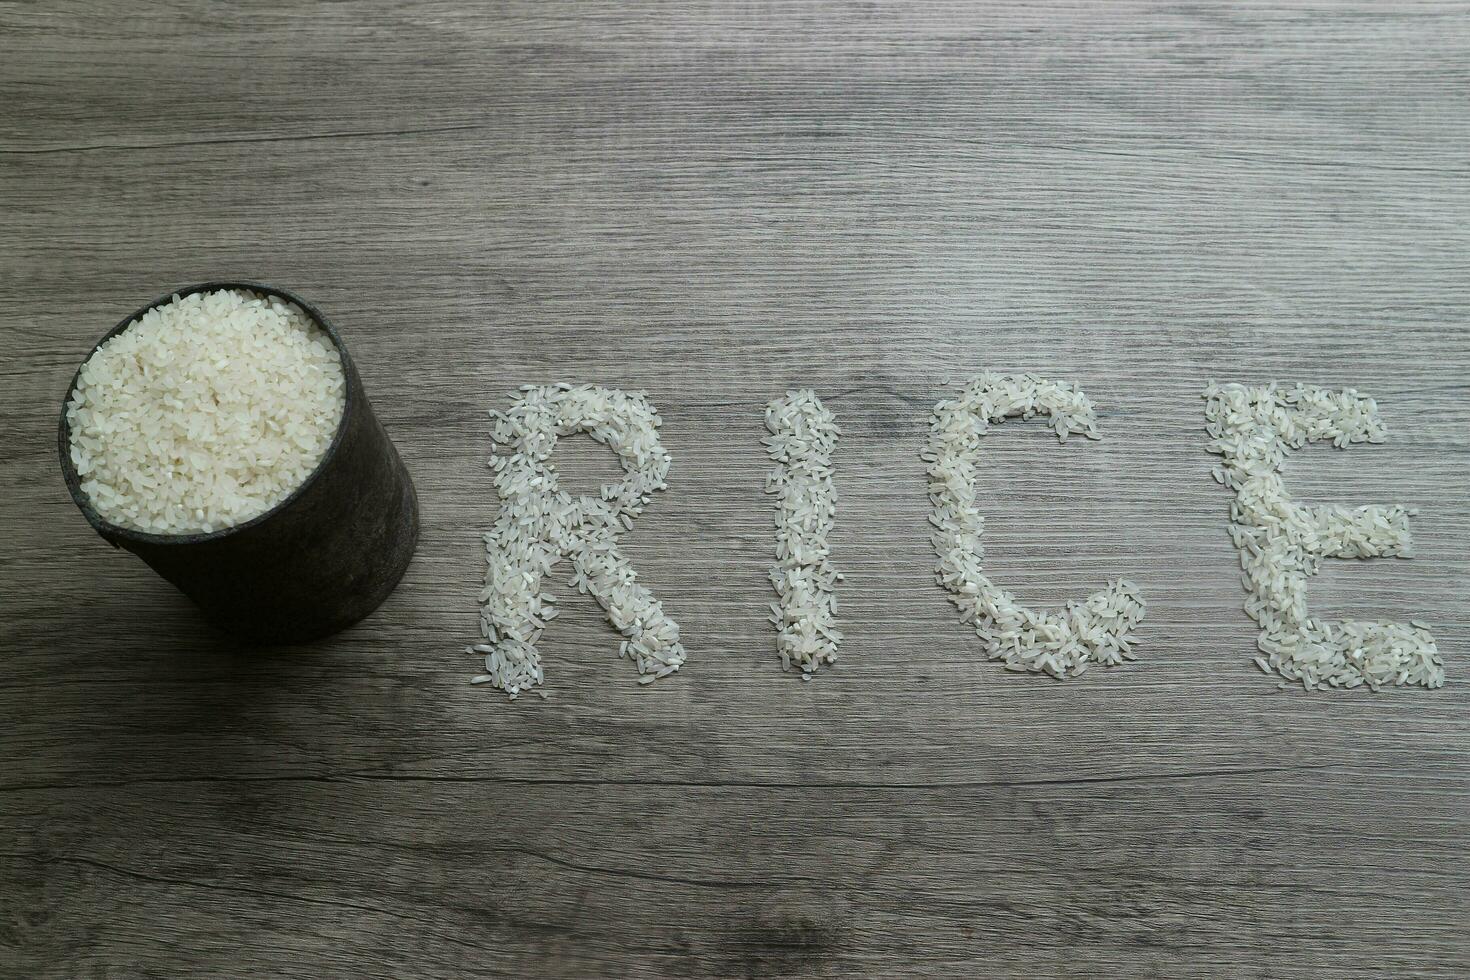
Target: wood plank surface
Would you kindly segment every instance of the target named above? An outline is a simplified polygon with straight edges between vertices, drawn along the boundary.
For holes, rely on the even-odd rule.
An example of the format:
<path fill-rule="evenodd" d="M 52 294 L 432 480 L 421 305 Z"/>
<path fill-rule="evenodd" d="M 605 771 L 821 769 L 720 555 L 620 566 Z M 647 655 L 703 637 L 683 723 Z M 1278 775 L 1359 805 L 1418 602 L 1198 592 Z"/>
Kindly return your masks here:
<path fill-rule="evenodd" d="M 1470 3 L 1102 3 L 406 2 L 109 4 L 0 2 L 0 975 L 19 977 L 1463 977 L 1470 974 L 1470 558 Z M 309 647 L 252 651 L 215 634 L 167 583 L 93 535 L 66 495 L 55 458 L 55 420 L 66 384 L 87 347 L 122 315 L 174 286 L 234 276 L 284 285 L 323 308 L 348 340 L 373 403 L 417 480 L 425 527 L 418 555 L 396 594 L 361 626 Z M 691 662 L 681 674 L 641 688 L 595 603 L 572 593 L 543 642 L 551 700 L 505 698 L 467 684 L 486 531 L 498 505 L 487 475 L 489 419 L 519 384 L 564 380 L 646 389 L 663 414 L 671 484 L 622 540 L 642 578 L 683 627 Z M 1378 399 L 1391 434 L 1385 445 L 1303 451 L 1286 468 L 1298 499 L 1415 506 L 1415 561 L 1331 562 L 1310 589 L 1320 614 L 1424 620 L 1434 631 L 1450 676 L 1444 689 L 1309 696 L 1261 675 L 1227 528 L 1228 494 L 1209 479 L 1200 392 L 1207 379 L 1349 384 Z M 1006 425 L 984 445 L 988 570 L 1026 602 L 1052 605 L 1128 574 L 1149 600 L 1137 664 L 1058 684 L 988 664 L 933 580 L 920 449 L 929 412 L 950 384 L 986 367 L 1074 380 L 1097 402 L 1104 441 L 1058 446 L 1040 425 Z M 763 487 L 762 405 L 798 383 L 818 390 L 847 433 L 836 455 L 843 664 L 806 684 L 779 669 L 767 615 L 772 509 Z M 565 442 L 562 471 L 583 488 L 615 470 L 610 455 L 584 439 Z"/>

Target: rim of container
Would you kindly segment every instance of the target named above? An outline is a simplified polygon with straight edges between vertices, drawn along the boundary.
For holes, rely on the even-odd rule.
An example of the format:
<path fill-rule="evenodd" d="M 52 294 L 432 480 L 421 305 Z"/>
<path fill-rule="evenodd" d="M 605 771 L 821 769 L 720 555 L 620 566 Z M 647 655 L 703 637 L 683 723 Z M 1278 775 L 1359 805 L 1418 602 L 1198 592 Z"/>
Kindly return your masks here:
<path fill-rule="evenodd" d="M 122 320 L 95 343 L 78 366 L 62 402 L 59 436 L 59 453 L 66 483 L 73 500 L 96 531 L 109 541 L 115 538 L 155 545 L 179 545 L 214 541 L 243 532 L 263 523 L 290 505 L 314 483 L 337 451 L 344 434 L 349 413 L 354 405 L 353 366 L 339 335 L 319 310 L 289 290 L 265 284 L 238 280 L 207 282 L 178 288 L 143 306 Z M 343 369 L 344 383 L 344 405 L 334 436 L 314 469 L 286 496 L 270 508 L 247 521 L 210 532 L 167 534 L 143 531 L 113 523 L 99 514 L 80 485 L 81 481 L 70 456 L 70 432 L 67 411 L 80 379 L 81 370 L 104 343 L 128 329 L 150 311 L 188 295 L 219 290 L 240 290 L 279 297 L 299 308 L 330 338 Z"/>

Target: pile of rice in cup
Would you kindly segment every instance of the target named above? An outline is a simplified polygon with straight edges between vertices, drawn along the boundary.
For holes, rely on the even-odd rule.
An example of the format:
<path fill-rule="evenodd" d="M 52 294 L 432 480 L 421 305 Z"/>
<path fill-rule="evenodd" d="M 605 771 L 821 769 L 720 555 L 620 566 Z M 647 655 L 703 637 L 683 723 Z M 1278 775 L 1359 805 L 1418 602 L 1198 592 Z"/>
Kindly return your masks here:
<path fill-rule="evenodd" d="M 231 289 L 185 295 L 151 309 L 99 347 L 83 365 L 66 411 L 70 440 L 69 452 L 83 492 L 99 516 L 116 526 L 161 535 L 210 533 L 250 521 L 282 502 L 313 472 L 333 440 L 344 410 L 346 387 L 341 359 L 331 339 L 300 308 L 278 297 Z"/>

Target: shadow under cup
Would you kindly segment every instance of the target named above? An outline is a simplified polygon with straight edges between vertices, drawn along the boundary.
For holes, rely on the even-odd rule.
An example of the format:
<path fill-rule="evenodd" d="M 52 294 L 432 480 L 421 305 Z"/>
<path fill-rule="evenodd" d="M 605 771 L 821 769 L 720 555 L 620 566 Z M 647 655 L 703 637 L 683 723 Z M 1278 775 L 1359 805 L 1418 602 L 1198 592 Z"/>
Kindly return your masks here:
<path fill-rule="evenodd" d="M 313 472 L 278 505 L 246 522 L 210 533 L 162 535 L 117 526 L 99 515 L 82 489 L 70 455 L 70 433 L 66 411 L 81 375 L 79 367 L 63 402 L 59 432 L 60 463 L 71 497 L 99 535 L 113 545 L 132 552 L 192 599 L 217 627 L 254 643 L 300 643 L 335 633 L 368 615 L 391 594 L 412 559 L 420 528 L 416 491 L 401 458 L 374 414 L 352 360 L 336 331 L 319 311 L 286 290 L 249 282 L 209 282 L 174 291 L 125 318 L 94 345 L 85 363 L 101 344 L 128 328 L 148 310 L 193 293 L 232 289 L 279 297 L 301 309 L 331 339 L 342 361 L 346 394 L 342 416 L 333 440 Z"/>

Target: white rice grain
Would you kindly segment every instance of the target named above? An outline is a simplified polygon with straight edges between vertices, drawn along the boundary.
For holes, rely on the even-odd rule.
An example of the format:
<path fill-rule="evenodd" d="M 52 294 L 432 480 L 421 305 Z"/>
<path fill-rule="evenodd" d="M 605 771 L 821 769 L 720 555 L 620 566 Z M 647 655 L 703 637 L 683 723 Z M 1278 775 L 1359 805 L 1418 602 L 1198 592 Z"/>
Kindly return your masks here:
<path fill-rule="evenodd" d="M 1413 557 L 1407 510 L 1399 506 L 1298 505 L 1291 501 L 1280 472 L 1287 454 L 1311 441 L 1327 441 L 1339 449 L 1358 442 L 1382 442 L 1387 434 L 1374 401 L 1348 388 L 1340 392 L 1298 384 L 1292 387 L 1210 383 L 1204 392 L 1209 451 L 1224 458 L 1216 478 L 1236 493 L 1231 506 L 1231 536 L 1239 551 L 1247 597 L 1244 609 L 1261 626 L 1257 644 L 1265 659 L 1262 669 L 1301 683 L 1306 690 L 1407 685 L 1437 688 L 1444 684 L 1444 670 L 1432 634 L 1418 622 L 1328 621 L 1311 618 L 1306 605 L 1306 580 L 1318 571 L 1323 558 Z"/>
<path fill-rule="evenodd" d="M 208 533 L 249 521 L 280 503 L 312 473 L 334 437 L 343 412 L 346 388 L 340 355 L 331 340 L 301 309 L 276 297 L 236 289 L 185 295 L 153 308 L 103 344 L 84 362 L 67 408 L 71 459 L 82 489 L 99 515 L 115 525 L 158 534 Z"/>
<path fill-rule="evenodd" d="M 841 577 L 830 564 L 828 536 L 835 521 L 836 495 L 832 480 L 831 456 L 841 432 L 833 417 L 811 389 L 799 389 L 769 403 L 764 419 L 771 435 L 762 441 L 776 465 L 767 476 L 765 491 L 776 497 L 776 564 L 768 574 L 779 599 L 772 606 L 771 620 L 778 630 L 777 651 L 784 671 L 797 664 L 805 681 L 822 665 L 833 663 L 843 634 L 836 628 L 835 587 Z"/>
<path fill-rule="evenodd" d="M 1133 630 L 1143 618 L 1145 604 L 1135 585 L 1125 579 L 1116 581 L 1082 601 L 1069 601 L 1060 614 L 1033 611 L 982 574 L 984 520 L 976 500 L 975 467 L 980 441 L 992 425 L 1008 418 L 1044 418 L 1063 443 L 1071 433 L 1098 440 L 1095 411 L 1084 393 L 1070 384 L 1050 381 L 1031 375 L 1002 375 L 985 372 L 969 380 L 961 395 L 938 402 L 923 458 L 928 465 L 933 545 L 940 559 L 937 574 L 964 622 L 972 623 L 989 659 L 1003 661 L 1007 671 L 1043 673 L 1059 679 L 1080 675 L 1091 663 L 1113 666 L 1136 658 L 1130 650 Z"/>
<path fill-rule="evenodd" d="M 473 648 L 489 650 L 484 667 L 492 685 L 512 697 L 543 684 L 544 676 L 536 643 L 546 622 L 554 617 L 553 597 L 541 590 L 543 579 L 563 556 L 572 560 L 570 587 L 592 594 L 624 637 L 618 655 L 633 658 L 643 685 L 676 672 L 686 661 L 677 623 L 665 616 L 661 604 L 641 584 L 617 545 L 617 537 L 631 526 L 656 491 L 663 490 L 671 459 L 657 437 L 661 419 L 642 393 L 562 383 L 548 386 L 525 386 L 509 412 L 494 413 L 496 453 L 489 461 L 502 508 L 492 530 L 484 535 L 488 568 L 481 598 L 481 631 L 487 642 Z M 599 495 L 574 497 L 560 490 L 552 457 L 559 437 L 584 431 L 616 452 L 627 476 L 621 483 L 602 487 Z"/>

